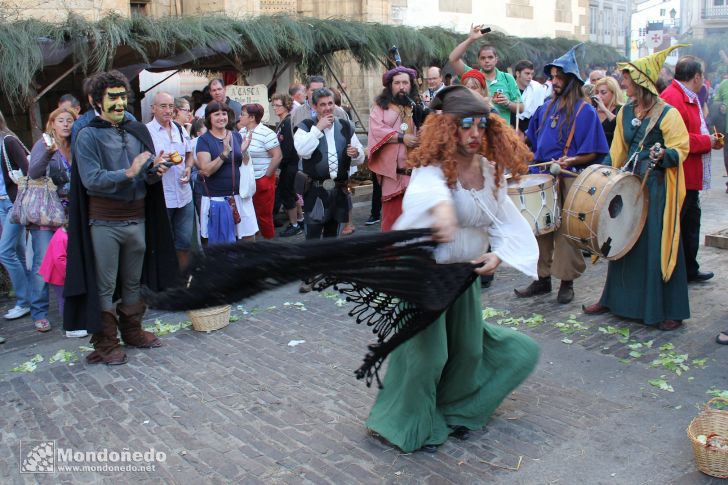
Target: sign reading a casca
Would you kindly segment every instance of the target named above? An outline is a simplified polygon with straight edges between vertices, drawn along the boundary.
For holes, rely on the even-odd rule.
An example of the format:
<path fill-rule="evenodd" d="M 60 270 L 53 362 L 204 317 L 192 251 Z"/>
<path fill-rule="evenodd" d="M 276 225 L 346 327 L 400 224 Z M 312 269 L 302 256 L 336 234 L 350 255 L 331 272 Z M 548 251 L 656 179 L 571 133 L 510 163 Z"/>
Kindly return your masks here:
<path fill-rule="evenodd" d="M 251 86 L 230 85 L 226 86 L 226 92 L 227 96 L 243 105 L 247 104 L 256 103 L 262 105 L 265 111 L 262 120 L 263 123 L 267 123 L 269 119 L 269 111 L 268 90 L 266 85 L 262 84 Z"/>

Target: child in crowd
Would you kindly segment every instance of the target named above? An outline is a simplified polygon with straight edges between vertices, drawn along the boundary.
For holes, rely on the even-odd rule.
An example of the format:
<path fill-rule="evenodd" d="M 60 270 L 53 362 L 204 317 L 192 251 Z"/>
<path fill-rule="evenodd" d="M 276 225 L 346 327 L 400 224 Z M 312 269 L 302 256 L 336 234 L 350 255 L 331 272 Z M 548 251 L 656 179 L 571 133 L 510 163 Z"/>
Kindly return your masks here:
<path fill-rule="evenodd" d="M 58 301 L 59 313 L 62 317 L 64 309 L 64 301 L 63 292 L 66 274 L 66 264 L 68 237 L 67 232 L 65 227 L 61 227 L 55 232 L 50 241 L 38 272 L 43 277 L 44 281 L 52 287 Z M 66 331 L 66 337 L 86 337 L 88 333 L 84 330 L 77 330 L 73 331 Z"/>

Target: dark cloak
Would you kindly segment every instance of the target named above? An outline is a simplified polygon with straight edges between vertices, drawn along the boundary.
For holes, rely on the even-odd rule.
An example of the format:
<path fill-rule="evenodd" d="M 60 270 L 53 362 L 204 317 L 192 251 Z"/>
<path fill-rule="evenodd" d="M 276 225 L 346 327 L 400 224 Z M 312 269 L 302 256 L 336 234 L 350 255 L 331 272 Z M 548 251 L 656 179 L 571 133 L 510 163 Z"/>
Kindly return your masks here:
<path fill-rule="evenodd" d="M 96 270 L 88 214 L 88 194 L 81 180 L 77 165 L 73 162 L 70 187 L 67 262 L 67 273 L 64 288 L 65 305 L 63 315 L 63 330 L 86 330 L 90 333 L 100 332 L 101 307 L 96 280 Z M 179 284 L 179 272 L 172 234 L 163 193 L 161 181 L 147 186 L 145 205 L 146 249 L 141 283 L 156 291 Z M 153 141 L 145 125 L 139 122 L 126 120 L 117 127 L 140 140 L 145 149 L 151 153 L 155 153 Z M 87 126 L 99 128 L 112 128 L 111 124 L 97 117 Z"/>
<path fill-rule="evenodd" d="M 173 311 L 187 310 L 233 303 L 270 289 L 301 279 L 311 280 L 318 291 L 331 287 L 345 295 L 347 300 L 356 304 L 348 315 L 355 317 L 356 323 L 365 323 L 377 337 L 377 341 L 369 346 L 362 365 L 354 374 L 370 385 L 375 378 L 379 384 L 378 371 L 387 355 L 398 346 L 430 325 L 469 287 L 477 276 L 471 263 L 437 264 L 432 257 L 431 231 L 419 229 L 358 236 L 342 239 L 327 238 L 299 243 L 286 243 L 265 241 L 214 246 L 193 257 L 184 279 L 187 284 L 158 293 L 146 293 L 145 300 L 153 307 Z"/>

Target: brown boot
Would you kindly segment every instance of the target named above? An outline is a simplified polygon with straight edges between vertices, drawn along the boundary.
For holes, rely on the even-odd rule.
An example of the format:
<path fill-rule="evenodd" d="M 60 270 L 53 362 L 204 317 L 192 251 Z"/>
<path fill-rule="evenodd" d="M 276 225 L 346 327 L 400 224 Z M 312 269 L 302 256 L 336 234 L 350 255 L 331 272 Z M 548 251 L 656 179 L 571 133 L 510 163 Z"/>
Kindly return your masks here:
<path fill-rule="evenodd" d="M 101 316 L 101 331 L 92 335 L 91 342 L 94 347 L 94 351 L 89 354 L 86 359 L 89 364 L 104 363 L 108 365 L 119 365 L 127 363 L 127 357 L 124 351 L 121 347 L 117 334 L 117 327 L 118 323 L 116 317 L 112 312 L 106 311 L 102 311 Z"/>
<path fill-rule="evenodd" d="M 119 316 L 119 327 L 122 339 L 126 345 L 141 348 L 154 348 L 161 347 L 162 343 L 153 333 L 146 331 L 142 329 L 142 322 L 146 307 L 142 302 L 131 305 L 126 305 L 119 304 L 117 307 L 117 313 Z"/>
<path fill-rule="evenodd" d="M 557 301 L 562 304 L 566 304 L 571 302 L 574 299 L 573 281 L 568 281 L 562 280 L 560 286 L 557 297 Z"/>
<path fill-rule="evenodd" d="M 529 285 L 525 287 L 519 288 L 514 289 L 515 295 L 521 298 L 525 298 L 548 293 L 552 291 L 551 279 L 549 275 L 549 277 L 539 278 L 538 280 L 534 281 Z"/>

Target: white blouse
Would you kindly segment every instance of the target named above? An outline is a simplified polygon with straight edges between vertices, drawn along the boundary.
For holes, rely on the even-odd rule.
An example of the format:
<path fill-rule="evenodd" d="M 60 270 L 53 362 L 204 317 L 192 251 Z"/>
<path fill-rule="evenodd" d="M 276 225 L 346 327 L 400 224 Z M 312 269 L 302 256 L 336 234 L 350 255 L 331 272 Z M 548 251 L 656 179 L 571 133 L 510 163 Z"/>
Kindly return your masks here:
<path fill-rule="evenodd" d="M 414 169 L 403 201 L 402 214 L 393 226 L 397 230 L 430 227 L 434 221 L 430 210 L 443 201 L 450 201 L 455 205 L 459 226 L 452 241 L 437 246 L 434 256 L 438 263 L 470 262 L 488 251 L 488 246 L 504 262 L 533 278 L 537 279 L 538 246 L 532 229 L 507 195 L 507 186 L 504 177 L 495 194 L 495 170 L 484 157 L 482 165 L 485 182 L 482 190 L 465 189 L 458 183 L 455 189 L 448 188 L 442 168 L 435 166 L 427 166 Z"/>

